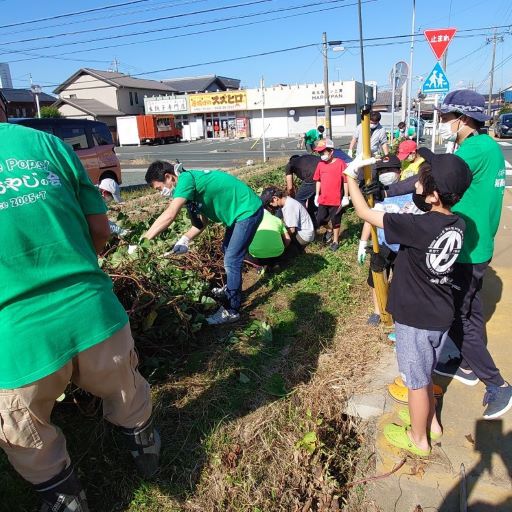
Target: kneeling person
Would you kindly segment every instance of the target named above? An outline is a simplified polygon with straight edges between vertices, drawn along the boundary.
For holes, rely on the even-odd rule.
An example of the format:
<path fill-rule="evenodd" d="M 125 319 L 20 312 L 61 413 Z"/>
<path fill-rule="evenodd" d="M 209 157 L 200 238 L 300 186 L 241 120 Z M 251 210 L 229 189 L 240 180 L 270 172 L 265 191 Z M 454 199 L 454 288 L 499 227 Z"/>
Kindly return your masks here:
<path fill-rule="evenodd" d="M 293 242 L 297 247 L 302 248 L 315 240 L 315 231 L 312 219 L 304 206 L 292 197 L 288 197 L 284 191 L 276 187 L 268 187 L 262 192 L 261 197 L 263 204 L 265 208 L 276 209 L 281 208 L 284 223 L 290 234 Z"/>
<path fill-rule="evenodd" d="M 262 220 L 249 247 L 248 252 L 247 260 L 259 266 L 271 265 L 279 263 L 282 259 L 285 253 L 286 249 L 291 244 L 291 239 L 282 220 L 265 210 Z"/>

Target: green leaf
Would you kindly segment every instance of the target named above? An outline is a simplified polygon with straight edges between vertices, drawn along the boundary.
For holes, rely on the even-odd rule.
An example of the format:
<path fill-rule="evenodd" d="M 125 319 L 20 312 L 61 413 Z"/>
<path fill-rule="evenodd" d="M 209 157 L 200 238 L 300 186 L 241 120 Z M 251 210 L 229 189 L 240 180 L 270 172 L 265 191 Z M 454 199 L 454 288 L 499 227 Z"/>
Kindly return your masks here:
<path fill-rule="evenodd" d="M 142 326 L 143 331 L 146 331 L 150 329 L 153 325 L 158 315 L 158 313 L 153 308 L 144 319 Z"/>
<path fill-rule="evenodd" d="M 275 396 L 280 397 L 285 397 L 288 393 L 285 387 L 285 383 L 283 377 L 279 374 L 276 373 L 271 376 L 266 385 L 264 389 L 268 393 Z"/>
<path fill-rule="evenodd" d="M 250 382 L 250 378 L 245 374 L 242 372 L 240 372 L 239 379 L 239 380 L 242 384 L 246 384 Z"/>

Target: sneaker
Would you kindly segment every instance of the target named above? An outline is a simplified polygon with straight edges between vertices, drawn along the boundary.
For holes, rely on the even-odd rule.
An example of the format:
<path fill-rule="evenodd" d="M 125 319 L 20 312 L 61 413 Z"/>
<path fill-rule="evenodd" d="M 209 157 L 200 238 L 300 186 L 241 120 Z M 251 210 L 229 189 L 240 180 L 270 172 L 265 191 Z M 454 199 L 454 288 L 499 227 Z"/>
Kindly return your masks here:
<path fill-rule="evenodd" d="M 472 371 L 469 373 L 462 371 L 459 366 L 459 360 L 450 358 L 448 362 L 443 363 L 439 362 L 435 367 L 434 372 L 439 375 L 449 377 L 457 380 L 469 386 L 473 386 L 479 383 L 479 379 Z"/>
<path fill-rule="evenodd" d="M 373 326 L 377 326 L 380 322 L 380 315 L 376 313 L 372 313 L 374 314 L 370 315 L 367 321 L 367 325 Z"/>
<path fill-rule="evenodd" d="M 225 285 L 221 287 L 216 287 L 211 290 L 211 293 L 214 298 L 218 298 L 218 299 L 226 297 L 227 285 Z"/>
<path fill-rule="evenodd" d="M 488 386 L 483 401 L 483 405 L 487 406 L 483 415 L 484 419 L 495 419 L 501 416 L 512 408 L 512 386 L 508 385 L 506 387 Z"/>
<path fill-rule="evenodd" d="M 330 248 L 330 250 L 334 252 L 338 250 L 339 248 L 339 243 L 332 243 L 329 248 Z"/>
<path fill-rule="evenodd" d="M 331 231 L 326 231 L 323 236 L 323 240 L 325 243 L 329 243 L 331 240 L 333 236 L 333 232 Z"/>
<path fill-rule="evenodd" d="M 217 312 L 207 318 L 206 320 L 209 325 L 219 325 L 223 324 L 232 323 L 238 321 L 240 317 L 239 313 L 228 310 L 221 306 L 217 311 Z"/>

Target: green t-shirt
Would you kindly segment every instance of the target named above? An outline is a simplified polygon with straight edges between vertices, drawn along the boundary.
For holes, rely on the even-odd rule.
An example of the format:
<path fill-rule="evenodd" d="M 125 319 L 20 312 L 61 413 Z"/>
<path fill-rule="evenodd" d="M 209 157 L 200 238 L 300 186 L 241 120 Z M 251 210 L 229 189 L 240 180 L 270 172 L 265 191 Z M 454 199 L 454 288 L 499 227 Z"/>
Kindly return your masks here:
<path fill-rule="evenodd" d="M 308 131 L 307 131 L 304 138 L 306 144 L 313 144 L 318 140 L 322 138 L 322 134 L 316 129 L 312 129 Z"/>
<path fill-rule="evenodd" d="M 286 228 L 282 220 L 273 215 L 265 209 L 262 220 L 249 247 L 249 253 L 256 258 L 271 258 L 279 256 L 284 252 L 285 248 L 282 235 L 286 233 Z"/>
<path fill-rule="evenodd" d="M 11 389 L 32 383 L 58 370 L 77 354 L 108 338 L 127 323 L 127 315 L 112 290 L 112 281 L 99 267 L 86 219 L 87 214 L 105 214 L 106 207 L 98 191 L 89 179 L 79 159 L 69 146 L 54 136 L 22 126 L 0 123 L 0 283 L 0 388 Z"/>
<path fill-rule="evenodd" d="M 235 177 L 219 170 L 187 170 L 180 174 L 173 194 L 174 198 L 183 198 L 196 203 L 200 212 L 212 221 L 222 223 L 228 227 L 255 214 L 262 205 L 261 200 L 250 187 Z"/>
<path fill-rule="evenodd" d="M 461 263 L 482 263 L 491 259 L 494 249 L 494 238 L 499 226 L 505 187 L 506 173 L 504 157 L 499 145 L 488 135 L 484 134 L 474 136 L 464 140 L 455 154 L 463 159 L 468 165 L 473 175 L 472 183 L 459 202 L 451 210 L 462 217 L 466 223 L 463 246 L 457 261 Z"/>

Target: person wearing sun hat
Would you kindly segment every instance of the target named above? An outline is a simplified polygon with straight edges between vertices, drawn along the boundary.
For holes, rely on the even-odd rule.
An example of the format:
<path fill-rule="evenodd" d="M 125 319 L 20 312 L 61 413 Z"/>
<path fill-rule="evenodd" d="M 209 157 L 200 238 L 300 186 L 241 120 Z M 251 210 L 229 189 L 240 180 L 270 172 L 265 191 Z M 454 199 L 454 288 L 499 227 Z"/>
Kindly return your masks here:
<path fill-rule="evenodd" d="M 484 419 L 496 419 L 512 408 L 512 388 L 503 378 L 487 348 L 485 340 L 485 320 L 480 292 L 484 275 L 493 255 L 495 237 L 499 225 L 504 194 L 506 172 L 503 154 L 500 147 L 489 135 L 480 133 L 480 129 L 489 118 L 485 113 L 485 98 L 472 90 L 459 90 L 448 94 L 439 109 L 441 121 L 438 131 L 445 142 L 452 142 L 456 148 L 455 153 L 469 165 L 474 178 L 472 184 L 453 211 L 465 220 L 467 226 L 464 244 L 454 269 L 454 281 L 457 286 L 454 290 L 456 310 L 455 320 L 450 331 L 450 336 L 460 350 L 460 358 L 436 366 L 436 373 L 453 378 L 469 385 L 476 385 L 480 379 L 486 386 Z"/>
<path fill-rule="evenodd" d="M 460 351 L 460 357 L 437 365 L 435 372 L 472 386 L 481 381 L 487 386 L 483 402 L 486 408 L 483 414 L 484 419 L 494 419 L 500 417 L 512 408 L 512 387 L 503 378 L 486 346 L 485 320 L 480 292 L 483 285 L 483 278 L 494 253 L 494 239 L 499 226 L 503 201 L 506 177 L 505 161 L 500 146 L 488 135 L 480 132 L 489 117 L 485 113 L 485 97 L 473 91 L 464 89 L 448 93 L 439 109 L 441 121 L 438 132 L 445 142 L 450 142 L 455 149 L 455 154 L 467 163 L 474 177 L 473 182 L 453 211 L 467 222 L 464 244 L 454 268 L 454 283 L 455 319 L 449 334 Z M 388 197 L 406 194 L 413 191 L 416 177 L 412 177 L 387 188 L 383 193 Z M 365 188 L 365 193 L 370 193 L 376 188 L 382 188 L 378 183 Z"/>

